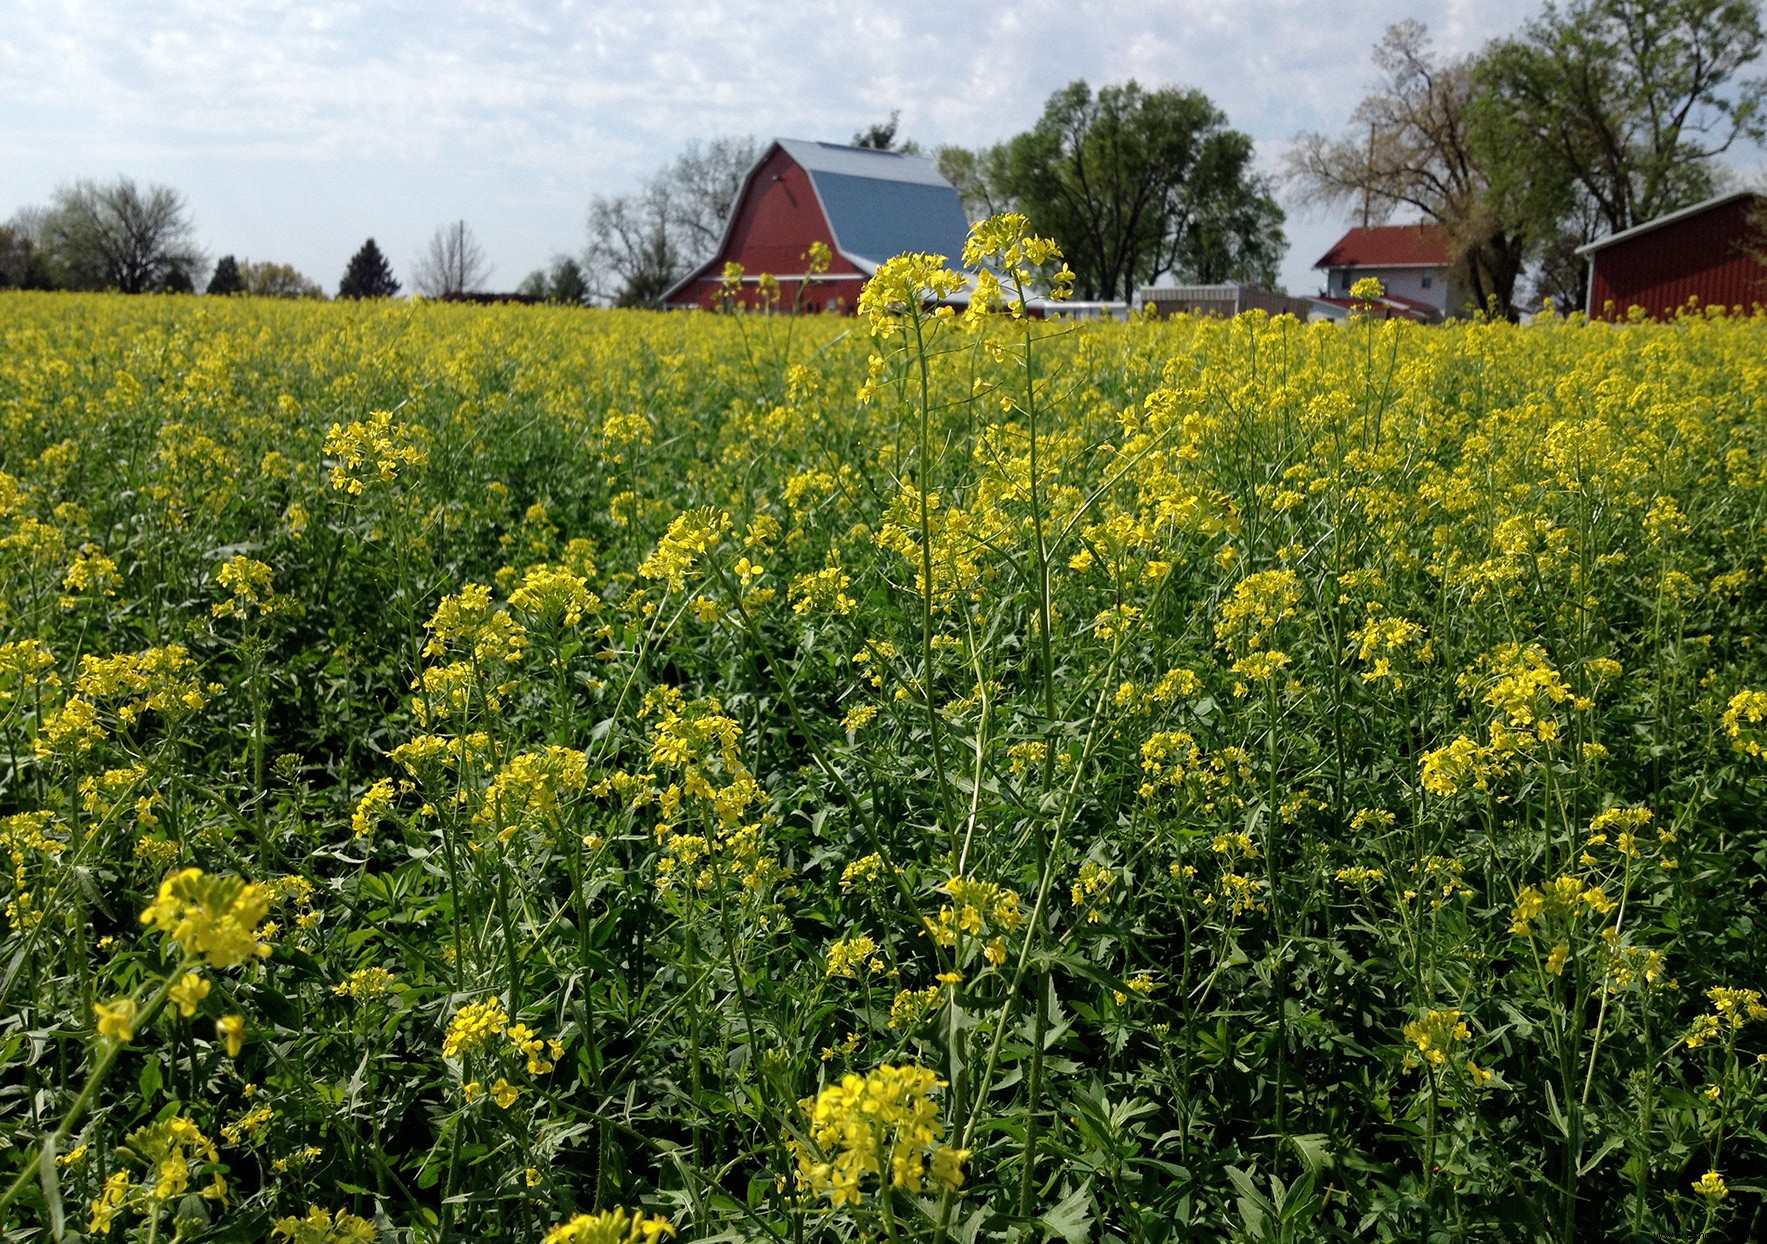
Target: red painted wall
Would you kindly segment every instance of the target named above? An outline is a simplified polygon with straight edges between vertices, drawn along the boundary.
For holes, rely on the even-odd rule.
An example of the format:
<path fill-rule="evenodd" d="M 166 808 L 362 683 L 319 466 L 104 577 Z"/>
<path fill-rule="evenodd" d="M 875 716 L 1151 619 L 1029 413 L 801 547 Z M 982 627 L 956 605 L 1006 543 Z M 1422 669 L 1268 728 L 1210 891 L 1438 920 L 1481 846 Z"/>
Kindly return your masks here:
<path fill-rule="evenodd" d="M 1767 305 L 1767 264 L 1750 252 L 1751 246 L 1758 254 L 1767 243 L 1761 228 L 1751 222 L 1750 215 L 1762 209 L 1762 199 L 1744 197 L 1596 251 L 1590 287 L 1590 314 L 1602 318 L 1624 318 L 1629 308 L 1637 305 L 1656 317 L 1671 316 L 1695 297 L 1701 306 L 1718 305 L 1752 310 L 1756 304 Z"/>
<path fill-rule="evenodd" d="M 724 246 L 668 303 L 669 308 L 720 307 L 721 272 L 728 261 L 742 264 L 747 279 L 739 302 L 750 307 L 759 305 L 755 278 L 766 272 L 780 278 L 780 310 L 790 310 L 798 294 L 799 281 L 790 279 L 804 272 L 804 256 L 813 241 L 821 241 L 833 251 L 833 236 L 807 173 L 781 149 L 775 148 L 752 177 Z M 853 310 L 864 275 L 836 252 L 827 273 L 803 292 L 806 310 Z"/>

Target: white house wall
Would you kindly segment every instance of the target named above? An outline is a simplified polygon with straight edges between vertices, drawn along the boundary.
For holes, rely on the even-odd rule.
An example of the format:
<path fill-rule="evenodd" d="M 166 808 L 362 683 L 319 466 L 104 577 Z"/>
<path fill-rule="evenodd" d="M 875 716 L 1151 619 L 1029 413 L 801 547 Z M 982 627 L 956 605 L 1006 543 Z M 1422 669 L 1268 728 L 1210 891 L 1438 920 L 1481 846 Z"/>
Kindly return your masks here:
<path fill-rule="evenodd" d="M 1380 280 L 1386 294 L 1428 304 L 1444 315 L 1448 313 L 1451 290 L 1444 270 L 1412 267 L 1381 268 L 1376 266 L 1330 269 L 1327 293 L 1333 296 L 1349 297 L 1352 284 L 1357 280 L 1371 276 Z"/>

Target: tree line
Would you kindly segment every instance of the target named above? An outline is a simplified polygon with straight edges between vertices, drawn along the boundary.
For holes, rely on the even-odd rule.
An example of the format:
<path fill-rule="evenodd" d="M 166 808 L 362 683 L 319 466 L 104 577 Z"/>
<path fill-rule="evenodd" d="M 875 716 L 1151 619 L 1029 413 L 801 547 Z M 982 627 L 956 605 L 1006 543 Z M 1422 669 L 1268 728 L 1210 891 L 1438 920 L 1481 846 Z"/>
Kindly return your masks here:
<path fill-rule="evenodd" d="M 323 288 L 289 264 L 223 255 L 212 266 L 196 241 L 195 227 L 182 195 L 168 186 L 141 187 L 127 176 L 103 183 L 84 178 L 59 188 L 48 205 L 22 209 L 0 228 L 0 288 L 141 293 L 195 293 L 290 298 L 324 298 Z M 440 227 L 412 267 L 417 291 L 433 298 L 457 295 L 480 289 L 493 269 L 463 221 Z M 396 297 L 402 288 L 391 265 L 372 237 L 351 256 L 339 281 L 338 298 Z"/>
<path fill-rule="evenodd" d="M 1720 159 L 1740 142 L 1763 139 L 1767 83 L 1742 76 L 1763 50 L 1761 17 L 1753 0 L 1550 0 L 1515 34 L 1458 59 L 1434 54 L 1426 26 L 1412 21 L 1392 26 L 1373 52 L 1379 80 L 1339 134 L 1300 134 L 1287 155 L 1285 174 L 1290 202 L 1344 211 L 1363 225 L 1413 217 L 1444 227 L 1462 282 L 1479 304 L 1513 315 L 1524 287 L 1565 307 L 1581 307 L 1588 273 L 1579 246 L 1708 198 L 1725 183 Z M 1129 300 L 1137 288 L 1163 279 L 1206 284 L 1237 280 L 1273 287 L 1287 246 L 1275 180 L 1256 169 L 1254 143 L 1201 91 L 1177 87 L 1147 89 L 1132 80 L 1094 90 L 1079 80 L 1053 93 L 1030 129 L 982 149 L 942 146 L 931 154 L 973 219 L 1018 210 L 1063 247 L 1080 298 Z M 0 286 L 192 293 L 208 273 L 207 293 L 321 297 L 319 286 L 287 265 L 222 257 L 210 272 L 181 195 L 122 177 L 104 185 L 84 179 L 59 189 L 49 206 L 22 210 L 0 229 Z M 691 143 L 633 192 L 591 199 L 586 247 L 524 277 L 516 296 L 559 303 L 658 306 L 667 290 L 713 256 L 760 146 L 751 135 Z M 434 298 L 482 292 L 493 268 L 465 221 L 439 227 L 411 269 L 415 291 Z M 402 288 L 372 238 L 349 260 L 339 297 L 393 296 Z M 852 135 L 853 145 L 923 154 L 892 115 Z"/>
<path fill-rule="evenodd" d="M 1727 184 L 1720 158 L 1741 142 L 1763 139 L 1764 80 L 1742 76 L 1763 50 L 1760 12 L 1752 0 L 1551 0 L 1517 33 L 1457 59 L 1434 54 L 1426 27 L 1413 21 L 1392 26 L 1374 51 L 1380 79 L 1339 135 L 1303 134 L 1289 153 L 1289 184 L 1300 198 L 1349 210 L 1361 224 L 1378 224 L 1399 213 L 1443 226 L 1464 282 L 1479 303 L 1513 315 L 1524 286 L 1562 308 L 1583 308 L 1589 268 L 1578 247 L 1712 197 Z"/>

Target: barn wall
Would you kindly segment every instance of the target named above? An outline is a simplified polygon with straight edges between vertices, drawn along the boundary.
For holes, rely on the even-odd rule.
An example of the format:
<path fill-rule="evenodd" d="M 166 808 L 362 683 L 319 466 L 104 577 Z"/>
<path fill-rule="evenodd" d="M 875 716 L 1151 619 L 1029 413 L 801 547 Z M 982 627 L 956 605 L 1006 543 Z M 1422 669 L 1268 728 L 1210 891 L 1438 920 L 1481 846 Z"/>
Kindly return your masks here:
<path fill-rule="evenodd" d="M 1741 306 L 1747 308 L 1767 303 L 1767 265 L 1749 252 L 1751 235 L 1756 249 L 1762 245 L 1761 232 L 1751 227 L 1750 214 L 1761 200 L 1739 199 L 1595 251 L 1590 287 L 1590 310 L 1593 315 L 1623 318 L 1630 307 L 1640 306 L 1654 316 L 1670 315 L 1696 297 L 1701 305 Z"/>
<path fill-rule="evenodd" d="M 726 262 L 740 263 L 749 278 L 738 301 L 745 305 L 756 305 L 755 277 L 767 272 L 781 278 L 781 309 L 791 309 L 797 294 L 797 282 L 791 279 L 804 271 L 803 257 L 812 243 L 819 240 L 833 249 L 833 234 L 822 212 L 808 174 L 781 149 L 775 148 L 752 177 L 723 249 L 701 270 L 703 274 L 669 301 L 671 307 L 698 306 L 710 308 L 720 306 L 721 273 Z M 825 280 L 815 282 L 805 294 L 811 310 L 849 310 L 855 305 L 863 274 L 836 252 Z"/>

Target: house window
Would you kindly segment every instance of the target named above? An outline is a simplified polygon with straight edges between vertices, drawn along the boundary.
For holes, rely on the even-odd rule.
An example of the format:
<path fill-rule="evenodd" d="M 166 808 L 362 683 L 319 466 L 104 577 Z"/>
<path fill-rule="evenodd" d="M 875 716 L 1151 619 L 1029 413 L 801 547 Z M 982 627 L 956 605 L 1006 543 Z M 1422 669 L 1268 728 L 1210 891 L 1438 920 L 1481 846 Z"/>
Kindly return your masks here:
<path fill-rule="evenodd" d="M 1433 282 L 1433 276 L 1429 274 L 1424 274 L 1421 279 L 1421 285 L 1423 289 L 1428 289 L 1432 288 Z"/>

